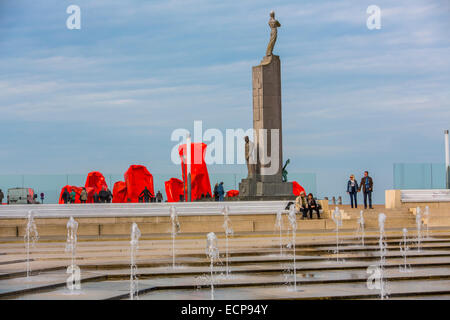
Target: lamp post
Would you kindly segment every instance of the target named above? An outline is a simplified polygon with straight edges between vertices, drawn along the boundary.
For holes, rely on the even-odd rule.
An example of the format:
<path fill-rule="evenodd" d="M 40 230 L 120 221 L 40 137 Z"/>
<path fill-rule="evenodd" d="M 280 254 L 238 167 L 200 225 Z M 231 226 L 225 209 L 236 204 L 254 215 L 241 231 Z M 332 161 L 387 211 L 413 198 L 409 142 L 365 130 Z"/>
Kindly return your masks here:
<path fill-rule="evenodd" d="M 446 181 L 446 188 L 449 189 L 450 189 L 450 160 L 449 141 L 449 130 L 445 130 L 444 132 L 445 136 L 445 159 L 446 159 L 445 163 Z"/>
<path fill-rule="evenodd" d="M 187 153 L 186 151 L 187 157 L 186 163 L 187 167 L 187 201 L 190 202 L 191 202 L 191 138 L 190 133 L 188 133 L 186 141 L 187 149 Z"/>

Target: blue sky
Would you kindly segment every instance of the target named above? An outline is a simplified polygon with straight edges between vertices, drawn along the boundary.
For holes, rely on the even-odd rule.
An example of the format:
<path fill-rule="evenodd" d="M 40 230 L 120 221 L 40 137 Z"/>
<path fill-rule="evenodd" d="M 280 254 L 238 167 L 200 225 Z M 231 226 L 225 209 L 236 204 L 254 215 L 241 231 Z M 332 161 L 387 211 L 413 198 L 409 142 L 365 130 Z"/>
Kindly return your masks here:
<path fill-rule="evenodd" d="M 0 0 L 0 174 L 43 173 L 86 173 L 93 170 L 115 173 L 124 173 L 129 165 L 136 163 L 147 165 L 151 172 L 171 173 L 180 177 L 180 168 L 170 162 L 170 152 L 175 143 L 170 140 L 171 132 L 177 128 L 192 129 L 194 120 L 203 120 L 203 128 L 248 128 L 252 126 L 251 67 L 258 64 L 264 54 L 269 36 L 268 13 L 274 9 L 281 24 L 275 52 L 282 60 L 283 129 L 284 157 L 291 159 L 289 172 L 316 172 L 319 194 L 328 195 L 341 193 L 350 172 L 360 176 L 365 169 L 370 171 L 375 180 L 379 201 L 387 188 L 392 188 L 392 165 L 396 162 L 444 162 L 443 130 L 450 127 L 450 5 L 448 0 L 345 1 L 251 0 L 230 1 L 190 0 L 141 1 L 135 0 L 48 0 L 42 1 Z M 81 7 L 81 30 L 68 30 L 66 9 L 71 3 Z M 381 30 L 368 30 L 366 8 L 373 3 L 381 8 Z M 244 166 L 209 166 L 210 172 L 244 172 Z"/>

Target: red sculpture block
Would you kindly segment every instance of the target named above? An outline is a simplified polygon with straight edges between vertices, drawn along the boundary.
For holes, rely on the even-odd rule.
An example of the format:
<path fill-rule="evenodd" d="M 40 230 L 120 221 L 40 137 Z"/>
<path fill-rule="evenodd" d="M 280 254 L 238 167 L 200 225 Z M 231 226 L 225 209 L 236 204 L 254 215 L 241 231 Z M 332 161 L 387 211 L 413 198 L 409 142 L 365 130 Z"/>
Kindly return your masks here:
<path fill-rule="evenodd" d="M 146 186 L 153 196 L 155 195 L 154 190 L 153 176 L 147 169 L 145 166 L 139 165 L 131 165 L 124 175 L 126 187 L 126 198 L 125 202 L 131 202 L 135 203 L 139 202 L 139 196 Z"/>
<path fill-rule="evenodd" d="M 295 196 L 299 196 L 302 191 L 304 191 L 306 193 L 305 189 L 298 183 L 295 181 L 293 181 L 293 193 Z"/>
<path fill-rule="evenodd" d="M 190 159 L 191 167 L 191 200 L 193 201 L 201 198 L 202 195 L 206 197 L 208 193 L 212 197 L 211 186 L 208 172 L 206 164 L 204 158 L 207 146 L 206 144 L 202 143 L 191 143 L 191 161 Z M 187 156 L 187 144 L 182 144 L 178 149 L 181 161 L 183 180 L 186 183 L 183 185 L 187 186 L 187 166 L 186 162 Z M 187 187 L 185 191 L 187 195 Z"/>
<path fill-rule="evenodd" d="M 119 181 L 115 183 L 113 189 L 113 198 L 112 202 L 115 203 L 125 203 L 127 198 L 127 190 L 126 183 L 123 181 Z"/>
<path fill-rule="evenodd" d="M 172 178 L 168 181 L 165 181 L 165 188 L 167 200 L 169 202 L 179 202 L 180 200 L 180 196 L 184 196 L 184 184 L 182 180 L 176 178 Z"/>

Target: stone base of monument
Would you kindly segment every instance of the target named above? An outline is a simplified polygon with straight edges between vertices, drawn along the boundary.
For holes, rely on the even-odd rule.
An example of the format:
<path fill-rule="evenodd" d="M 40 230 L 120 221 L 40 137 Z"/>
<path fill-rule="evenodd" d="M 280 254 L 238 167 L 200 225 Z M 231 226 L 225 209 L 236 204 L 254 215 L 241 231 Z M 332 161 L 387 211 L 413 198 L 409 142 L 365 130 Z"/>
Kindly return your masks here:
<path fill-rule="evenodd" d="M 295 196 L 293 194 L 293 186 L 292 182 L 268 181 L 258 181 L 258 179 L 247 178 L 242 180 L 239 185 L 239 199 L 244 201 L 261 200 L 295 200 Z"/>

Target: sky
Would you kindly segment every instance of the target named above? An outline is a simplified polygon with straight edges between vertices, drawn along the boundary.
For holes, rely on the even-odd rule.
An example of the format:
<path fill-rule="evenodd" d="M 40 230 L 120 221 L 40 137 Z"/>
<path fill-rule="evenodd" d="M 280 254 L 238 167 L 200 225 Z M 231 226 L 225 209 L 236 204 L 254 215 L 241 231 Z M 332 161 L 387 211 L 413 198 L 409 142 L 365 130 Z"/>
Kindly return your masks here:
<path fill-rule="evenodd" d="M 367 169 L 374 179 L 376 202 L 384 201 L 384 190 L 393 187 L 393 163 L 444 163 L 444 129 L 450 128 L 450 0 L 354 0 L 345 1 L 251 0 L 229 1 L 201 0 L 69 0 L 0 0 L 0 174 L 82 174 L 95 170 L 107 173 L 124 173 L 130 164 L 144 164 L 153 173 L 165 173 L 181 177 L 180 166 L 171 162 L 171 150 L 178 143 L 170 140 L 171 134 L 177 128 L 193 129 L 194 120 L 202 120 L 204 129 L 250 128 L 252 124 L 252 98 L 251 67 L 258 64 L 265 54 L 270 31 L 267 24 L 270 10 L 274 10 L 281 25 L 274 51 L 282 60 L 282 97 L 284 158 L 291 160 L 287 171 L 316 173 L 318 193 L 323 196 L 344 195 L 349 174 L 354 173 L 358 179 Z M 68 5 L 78 5 L 81 10 L 81 30 L 69 30 L 66 26 Z M 368 5 L 378 5 L 381 10 L 381 29 L 369 30 L 366 25 Z M 245 173 L 245 165 L 209 165 L 210 173 Z"/>

